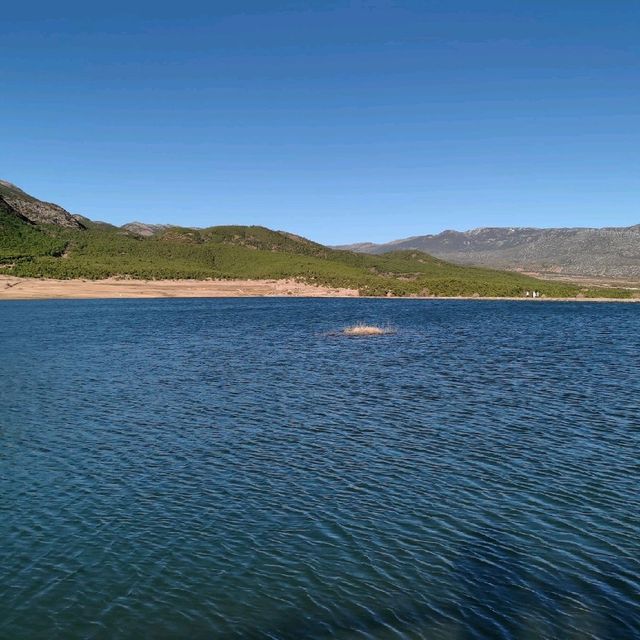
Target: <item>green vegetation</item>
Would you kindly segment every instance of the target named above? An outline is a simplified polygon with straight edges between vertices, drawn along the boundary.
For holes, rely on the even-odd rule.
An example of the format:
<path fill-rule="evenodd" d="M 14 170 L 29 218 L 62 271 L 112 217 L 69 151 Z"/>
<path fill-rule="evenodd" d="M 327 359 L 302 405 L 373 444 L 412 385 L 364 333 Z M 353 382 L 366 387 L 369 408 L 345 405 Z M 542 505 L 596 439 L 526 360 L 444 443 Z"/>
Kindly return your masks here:
<path fill-rule="evenodd" d="M 64 251 L 67 242 L 54 234 L 47 234 L 40 229 L 24 221 L 4 209 L 2 201 L 0 201 L 0 265 L 17 260 L 31 260 L 40 256 L 60 256 Z"/>
<path fill-rule="evenodd" d="M 595 296 L 628 297 L 628 291 L 615 289 L 585 289 L 569 284 L 546 282 L 514 273 L 453 265 L 417 251 L 401 251 L 378 255 L 359 254 L 331 249 L 288 233 L 272 231 L 262 227 L 225 226 L 200 229 L 170 227 L 151 237 L 142 238 L 110 225 L 82 220 L 87 229 L 77 230 L 51 226 L 33 226 L 0 208 L 0 272 L 17 276 L 96 279 L 115 276 L 144 279 L 271 279 L 292 278 L 323 285 L 358 289 L 363 295 L 522 296 L 525 290 L 537 289 L 549 297 Z"/>

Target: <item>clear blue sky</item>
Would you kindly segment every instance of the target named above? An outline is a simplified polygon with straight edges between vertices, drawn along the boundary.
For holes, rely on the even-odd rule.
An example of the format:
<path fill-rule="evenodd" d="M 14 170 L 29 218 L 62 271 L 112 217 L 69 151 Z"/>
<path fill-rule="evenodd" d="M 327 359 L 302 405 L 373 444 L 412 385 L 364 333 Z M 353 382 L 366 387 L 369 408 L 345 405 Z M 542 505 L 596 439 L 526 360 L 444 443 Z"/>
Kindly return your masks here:
<path fill-rule="evenodd" d="M 0 176 L 75 212 L 119 224 L 132 220 L 202 226 L 231 223 L 258 224 L 299 233 L 322 242 L 382 241 L 411 235 L 481 226 L 598 226 L 640 224 L 640 2 L 636 0 L 320 0 L 179 1 L 166 8 L 155 2 L 61 3 L 17 2 L 3 7 L 1 23 Z"/>

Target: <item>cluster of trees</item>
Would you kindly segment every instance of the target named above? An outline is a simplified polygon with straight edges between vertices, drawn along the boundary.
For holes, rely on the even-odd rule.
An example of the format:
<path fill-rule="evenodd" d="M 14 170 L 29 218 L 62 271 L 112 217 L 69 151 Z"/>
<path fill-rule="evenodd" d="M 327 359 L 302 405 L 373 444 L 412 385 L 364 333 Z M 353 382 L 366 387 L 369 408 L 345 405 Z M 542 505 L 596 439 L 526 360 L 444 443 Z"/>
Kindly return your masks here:
<path fill-rule="evenodd" d="M 0 262 L 9 262 L 17 259 L 30 258 L 38 256 L 59 256 L 65 251 L 66 241 L 62 238 L 47 234 L 36 227 L 25 223 L 15 216 L 0 209 Z"/>

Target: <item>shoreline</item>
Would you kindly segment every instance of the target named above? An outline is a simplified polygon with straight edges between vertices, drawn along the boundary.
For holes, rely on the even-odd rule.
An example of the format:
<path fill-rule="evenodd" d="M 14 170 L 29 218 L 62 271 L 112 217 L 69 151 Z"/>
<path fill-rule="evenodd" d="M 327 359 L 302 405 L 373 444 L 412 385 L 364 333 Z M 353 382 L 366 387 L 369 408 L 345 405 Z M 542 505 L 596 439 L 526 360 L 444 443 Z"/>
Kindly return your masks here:
<path fill-rule="evenodd" d="M 143 280 L 111 278 L 100 280 L 73 279 L 67 280 L 12 277 L 0 274 L 0 300 L 99 299 L 130 299 L 273 297 L 302 298 L 349 298 L 362 297 L 356 289 L 336 288 L 308 284 L 289 279 L 283 280 Z M 416 296 L 392 297 L 366 297 L 370 299 L 415 300 L 467 300 L 545 302 L 593 302 L 640 303 L 640 298 L 564 298 L 546 297 L 533 299 L 525 297 L 473 296 Z"/>

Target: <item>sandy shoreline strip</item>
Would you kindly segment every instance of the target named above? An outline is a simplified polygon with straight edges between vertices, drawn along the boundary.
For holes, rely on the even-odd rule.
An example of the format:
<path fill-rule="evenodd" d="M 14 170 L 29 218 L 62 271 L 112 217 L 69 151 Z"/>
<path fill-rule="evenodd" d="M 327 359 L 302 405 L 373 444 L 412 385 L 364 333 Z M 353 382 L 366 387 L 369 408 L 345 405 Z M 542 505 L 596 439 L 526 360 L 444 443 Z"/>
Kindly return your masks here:
<path fill-rule="evenodd" d="M 183 297 L 271 297 L 275 296 L 308 297 L 358 297 L 358 290 L 314 286 L 290 280 L 141 280 L 112 278 L 100 280 L 90 280 L 78 279 L 68 280 L 25 278 L 0 276 L 0 300 L 19 299 L 80 299 L 103 298 L 160 298 Z"/>
<path fill-rule="evenodd" d="M 353 289 L 324 287 L 288 280 L 161 280 L 153 281 L 111 278 L 102 280 L 90 280 L 78 279 L 68 280 L 23 278 L 0 275 L 0 300 L 57 299 L 157 298 L 222 297 L 359 297 L 358 291 Z M 512 300 L 536 302 L 555 301 L 578 302 L 640 302 L 640 298 L 624 299 L 598 298 L 541 298 L 534 300 L 524 297 L 495 297 L 457 296 L 440 298 L 433 297 L 423 298 L 412 297 L 403 299 Z"/>

